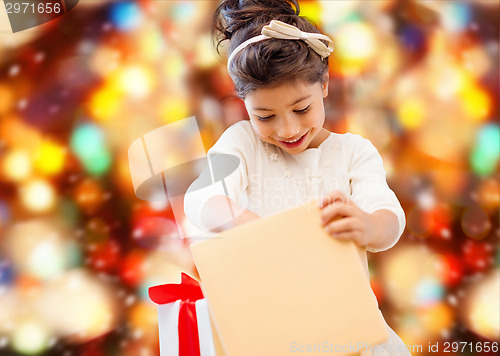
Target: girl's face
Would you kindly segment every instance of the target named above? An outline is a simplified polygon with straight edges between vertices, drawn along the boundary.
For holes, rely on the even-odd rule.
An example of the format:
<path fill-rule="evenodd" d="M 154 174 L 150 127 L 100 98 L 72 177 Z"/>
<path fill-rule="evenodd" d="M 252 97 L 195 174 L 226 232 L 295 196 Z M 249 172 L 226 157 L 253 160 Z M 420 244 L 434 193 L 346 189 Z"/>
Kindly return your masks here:
<path fill-rule="evenodd" d="M 301 81 L 292 81 L 275 87 L 258 89 L 245 97 L 245 104 L 253 128 L 257 135 L 264 141 L 280 147 L 287 152 L 291 154 L 299 153 L 308 148 L 316 148 L 328 137 L 329 133 L 323 126 L 325 118 L 323 99 L 328 95 L 328 80 L 323 84 L 319 82 L 312 84 L 305 83 Z"/>

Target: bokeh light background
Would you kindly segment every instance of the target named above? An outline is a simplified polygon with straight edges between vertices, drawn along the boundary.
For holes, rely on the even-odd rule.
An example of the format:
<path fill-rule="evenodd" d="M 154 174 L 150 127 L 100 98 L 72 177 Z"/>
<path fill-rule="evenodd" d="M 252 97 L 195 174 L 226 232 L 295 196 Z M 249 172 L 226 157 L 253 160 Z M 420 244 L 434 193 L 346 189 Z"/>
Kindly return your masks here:
<path fill-rule="evenodd" d="M 216 56 L 209 33 L 216 1 L 81 1 L 70 13 L 41 26 L 14 34 L 0 34 L 0 355 L 159 355 L 156 306 L 146 298 L 149 285 L 179 282 L 181 270 L 196 277 L 187 242 L 175 238 L 176 228 L 169 205 L 138 200 L 133 191 L 127 157 L 128 147 L 135 139 L 156 128 L 193 115 L 197 117 L 206 149 L 210 147 L 228 125 L 246 118 L 244 107 L 235 95 L 225 67 L 225 58 Z M 408 345 L 423 345 L 424 354 L 444 354 L 444 342 L 468 342 L 467 346 L 454 355 L 498 354 L 477 348 L 500 339 L 499 158 L 499 1 L 379 1 L 301 1 L 302 13 L 316 23 L 335 41 L 335 51 L 331 57 L 330 92 L 326 100 L 327 129 L 337 132 L 355 132 L 369 138 L 382 154 L 390 183 L 407 213 L 407 227 L 398 245 L 386 252 L 369 255 L 371 282 L 387 321 Z M 438 342 L 440 352 L 428 352 L 428 345 Z"/>

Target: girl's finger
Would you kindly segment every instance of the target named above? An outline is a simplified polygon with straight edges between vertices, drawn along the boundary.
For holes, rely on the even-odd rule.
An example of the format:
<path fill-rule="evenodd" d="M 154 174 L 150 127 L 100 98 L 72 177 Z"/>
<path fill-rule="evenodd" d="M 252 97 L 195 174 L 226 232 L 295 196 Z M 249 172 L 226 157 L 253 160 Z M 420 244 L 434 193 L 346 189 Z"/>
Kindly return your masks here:
<path fill-rule="evenodd" d="M 361 224 L 359 220 L 353 217 L 345 217 L 347 218 L 342 218 L 334 221 L 325 226 L 331 234 L 341 233 L 346 232 L 361 230 Z"/>
<path fill-rule="evenodd" d="M 341 192 L 342 191 L 336 190 L 327 194 L 327 195 L 320 199 L 318 204 L 320 208 L 322 208 L 326 206 L 335 202 L 344 203 L 348 202 L 347 201 L 347 197 Z"/>
<path fill-rule="evenodd" d="M 348 205 L 344 204 L 343 204 L 339 206 L 333 205 L 328 205 L 323 208 L 321 212 L 321 222 L 323 225 L 332 221 L 332 219 L 338 219 L 347 216 L 351 216 L 352 214 L 352 207 Z"/>
<path fill-rule="evenodd" d="M 356 241 L 358 233 L 354 231 L 350 231 L 348 232 L 344 232 L 332 234 L 331 235 L 333 238 L 344 241 Z"/>

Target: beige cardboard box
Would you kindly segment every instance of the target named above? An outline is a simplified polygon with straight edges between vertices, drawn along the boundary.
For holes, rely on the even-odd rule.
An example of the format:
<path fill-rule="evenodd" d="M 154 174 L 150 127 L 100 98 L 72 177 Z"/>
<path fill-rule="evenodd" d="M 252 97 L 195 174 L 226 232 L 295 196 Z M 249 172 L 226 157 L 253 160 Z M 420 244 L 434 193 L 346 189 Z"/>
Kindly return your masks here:
<path fill-rule="evenodd" d="M 296 208 L 251 222 L 221 233 L 217 237 L 191 245 L 193 256 L 201 278 L 203 291 L 208 303 L 215 330 L 214 335 L 216 339 L 218 334 L 224 352 L 219 348 L 218 356 L 223 352 L 228 356 L 287 355 L 309 350 L 325 353 L 351 354 L 360 353 L 367 345 L 374 346 L 387 339 L 387 329 L 370 286 L 356 247 L 352 242 L 341 242 L 328 235 L 320 224 L 320 209 L 313 204 Z"/>

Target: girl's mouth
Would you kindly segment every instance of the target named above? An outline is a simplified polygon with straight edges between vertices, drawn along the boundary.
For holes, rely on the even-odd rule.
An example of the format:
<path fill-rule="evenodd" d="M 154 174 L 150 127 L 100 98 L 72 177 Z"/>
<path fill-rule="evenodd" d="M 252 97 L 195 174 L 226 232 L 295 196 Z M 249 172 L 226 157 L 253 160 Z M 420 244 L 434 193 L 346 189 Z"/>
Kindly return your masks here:
<path fill-rule="evenodd" d="M 299 138 L 293 141 L 280 141 L 280 142 L 284 147 L 289 148 L 293 148 L 298 147 L 301 145 L 308 133 L 308 132 Z"/>

